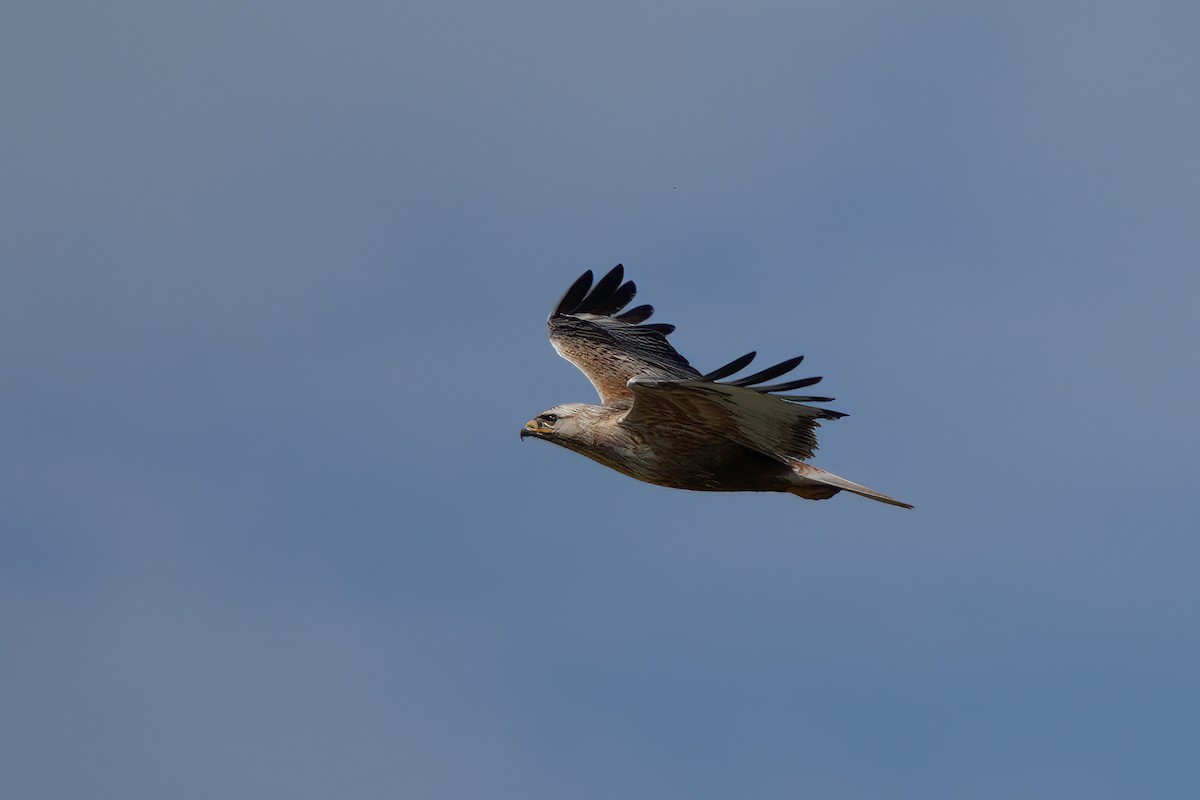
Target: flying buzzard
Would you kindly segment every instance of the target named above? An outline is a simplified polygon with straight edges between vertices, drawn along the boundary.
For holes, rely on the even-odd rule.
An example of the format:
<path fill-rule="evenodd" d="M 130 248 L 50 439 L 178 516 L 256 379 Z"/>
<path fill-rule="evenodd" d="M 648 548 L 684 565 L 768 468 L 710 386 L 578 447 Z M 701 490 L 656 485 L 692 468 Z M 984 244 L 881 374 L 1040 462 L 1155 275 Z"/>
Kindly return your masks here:
<path fill-rule="evenodd" d="M 780 394 L 814 385 L 822 379 L 817 377 L 766 384 L 794 369 L 804 359 L 802 355 L 742 378 L 723 381 L 752 363 L 754 351 L 702 376 L 666 339 L 675 326 L 658 323 L 644 324 L 654 311 L 648 304 L 622 312 L 637 293 L 633 281 L 624 282 L 624 269 L 620 263 L 594 285 L 590 269 L 569 288 L 549 318 L 550 342 L 558 353 L 585 373 L 600 395 L 601 405 L 570 403 L 556 406 L 530 420 L 519 434 L 545 440 L 574 451 L 636 479 L 663 486 L 700 491 L 764 491 L 789 492 L 808 499 L 826 499 L 843 490 L 908 509 L 910 505 L 805 463 L 817 449 L 815 431 L 821 419 L 837 419 L 847 415 L 807 404 L 832 401 L 832 397 Z"/>

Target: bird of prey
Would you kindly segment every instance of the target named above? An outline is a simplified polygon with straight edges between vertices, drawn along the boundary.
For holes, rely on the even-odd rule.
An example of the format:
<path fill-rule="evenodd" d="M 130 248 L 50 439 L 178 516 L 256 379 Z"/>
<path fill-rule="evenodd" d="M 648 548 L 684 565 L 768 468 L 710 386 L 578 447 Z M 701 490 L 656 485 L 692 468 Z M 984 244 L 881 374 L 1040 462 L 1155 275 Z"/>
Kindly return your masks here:
<path fill-rule="evenodd" d="M 847 415 L 808 404 L 829 402 L 834 398 L 783 393 L 815 385 L 821 376 L 767 383 L 793 370 L 804 359 L 801 355 L 742 378 L 728 379 L 751 363 L 755 351 L 703 375 L 667 342 L 674 325 L 644 322 L 654 313 L 649 304 L 622 311 L 636 295 L 635 283 L 624 280 L 624 267 L 619 264 L 594 284 L 590 269 L 572 284 L 548 319 L 550 342 L 558 353 L 582 371 L 597 390 L 602 404 L 569 403 L 553 407 L 528 422 L 519 434 L 563 446 L 636 479 L 663 486 L 700 491 L 783 491 L 813 500 L 826 499 L 843 490 L 907 509 L 910 505 L 805 463 L 817 449 L 815 432 L 820 420 L 837 419 Z"/>

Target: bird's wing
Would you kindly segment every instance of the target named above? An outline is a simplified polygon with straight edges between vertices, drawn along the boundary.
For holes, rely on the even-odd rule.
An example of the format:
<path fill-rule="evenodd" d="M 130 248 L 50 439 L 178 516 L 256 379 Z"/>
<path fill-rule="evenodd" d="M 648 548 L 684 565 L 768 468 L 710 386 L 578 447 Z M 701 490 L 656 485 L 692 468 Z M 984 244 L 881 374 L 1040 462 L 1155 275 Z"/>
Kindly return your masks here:
<path fill-rule="evenodd" d="M 624 268 L 619 264 L 592 287 L 593 275 L 589 269 L 570 287 L 548 319 L 551 344 L 559 354 L 580 369 L 595 387 L 604 405 L 629 404 L 634 397 L 627 385 L 632 378 L 639 377 L 668 380 L 685 380 L 701 376 L 671 345 L 666 337 L 675 327 L 668 324 L 641 324 L 653 314 L 653 306 L 642 305 L 621 313 L 637 293 L 633 281 L 623 282 Z"/>
<path fill-rule="evenodd" d="M 689 439 L 698 431 L 732 441 L 786 463 L 811 458 L 818 447 L 815 432 L 821 419 L 838 419 L 846 414 L 805 404 L 832 400 L 825 397 L 779 395 L 774 392 L 811 385 L 822 380 L 818 377 L 765 386 L 759 385 L 788 371 L 800 362 L 798 357 L 743 379 L 722 383 L 717 380 L 741 369 L 754 357 L 752 353 L 698 379 L 667 380 L 650 377 L 635 377 L 628 382 L 635 401 L 621 422 L 633 428 L 652 429 L 659 434 L 673 430 L 687 430 Z"/>

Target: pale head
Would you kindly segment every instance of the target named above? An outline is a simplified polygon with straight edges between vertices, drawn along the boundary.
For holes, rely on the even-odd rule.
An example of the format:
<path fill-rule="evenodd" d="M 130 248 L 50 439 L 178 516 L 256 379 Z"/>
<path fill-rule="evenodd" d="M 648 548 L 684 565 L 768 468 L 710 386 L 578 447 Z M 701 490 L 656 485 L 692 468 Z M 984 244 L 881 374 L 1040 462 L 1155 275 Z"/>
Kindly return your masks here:
<path fill-rule="evenodd" d="M 520 434 L 522 440 L 527 436 L 549 440 L 560 444 L 569 441 L 577 441 L 584 438 L 585 431 L 603 415 L 603 407 L 579 403 L 566 403 L 551 408 L 527 422 Z"/>

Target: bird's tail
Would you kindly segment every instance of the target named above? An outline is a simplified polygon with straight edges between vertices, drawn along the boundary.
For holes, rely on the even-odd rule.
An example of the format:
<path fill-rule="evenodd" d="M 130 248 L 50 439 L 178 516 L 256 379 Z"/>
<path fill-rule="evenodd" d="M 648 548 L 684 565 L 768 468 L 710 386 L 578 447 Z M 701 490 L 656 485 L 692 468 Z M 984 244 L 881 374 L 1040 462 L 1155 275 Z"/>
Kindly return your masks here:
<path fill-rule="evenodd" d="M 802 482 L 790 491 L 795 494 L 811 499 L 822 499 L 833 495 L 838 490 L 845 490 L 880 502 L 911 509 L 913 506 L 808 464 L 796 463 L 792 465 L 796 474 L 802 478 Z"/>

